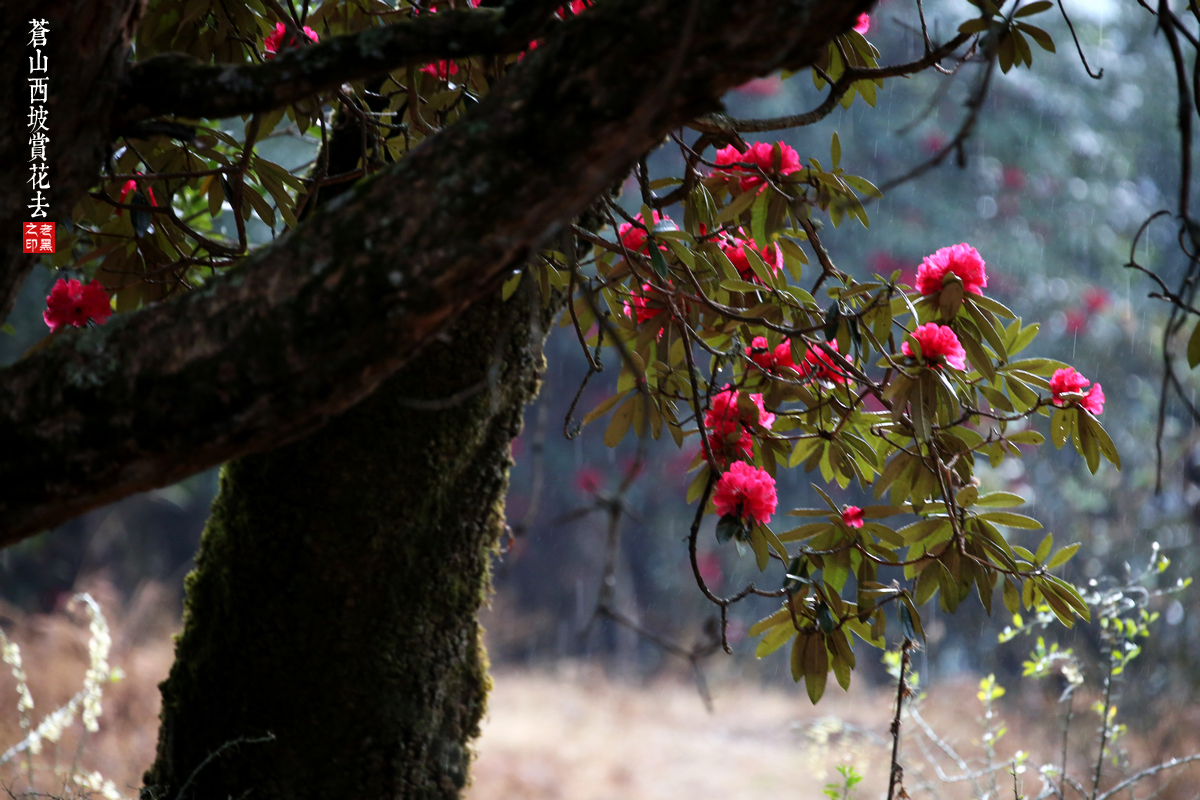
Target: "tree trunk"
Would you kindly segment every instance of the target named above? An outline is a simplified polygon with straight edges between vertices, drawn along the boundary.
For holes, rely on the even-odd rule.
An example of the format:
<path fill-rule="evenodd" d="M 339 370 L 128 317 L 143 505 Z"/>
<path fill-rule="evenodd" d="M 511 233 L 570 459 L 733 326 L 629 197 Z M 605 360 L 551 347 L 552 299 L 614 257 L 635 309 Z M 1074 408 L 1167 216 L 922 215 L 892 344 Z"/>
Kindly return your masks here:
<path fill-rule="evenodd" d="M 490 681 L 476 613 L 488 592 L 488 559 L 503 528 L 510 442 L 521 428 L 523 407 L 538 390 L 545 313 L 530 303 L 531 280 L 508 301 L 492 298 L 472 308 L 452 330 L 450 341 L 437 342 L 368 399 L 311 436 L 268 453 L 244 457 L 226 465 L 188 591 L 185 624 L 169 679 L 164 683 L 158 758 L 144 780 L 152 797 L 190 799 L 252 796 L 258 800 L 312 798 L 454 798 L 466 783 L 470 744 L 483 713 Z M 224 744 L 270 736 L 272 741 Z"/>

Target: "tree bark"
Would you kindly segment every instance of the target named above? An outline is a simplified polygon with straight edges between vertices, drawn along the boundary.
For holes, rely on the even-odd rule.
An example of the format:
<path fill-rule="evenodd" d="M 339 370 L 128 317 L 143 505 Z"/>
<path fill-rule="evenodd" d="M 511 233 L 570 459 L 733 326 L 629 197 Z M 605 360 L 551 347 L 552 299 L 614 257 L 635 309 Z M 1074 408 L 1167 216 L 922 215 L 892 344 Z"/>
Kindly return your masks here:
<path fill-rule="evenodd" d="M 831 0 L 607 0 L 566 23 L 461 120 L 212 284 L 173 301 L 115 318 L 93 331 L 68 331 L 40 352 L 0 373 L 0 435 L 8 456 L 0 464 L 0 547 L 105 503 L 174 481 L 242 454 L 265 450 L 301 436 L 365 397 L 555 233 L 674 128 L 713 108 L 723 91 L 774 68 L 810 64 L 834 34 L 847 29 L 866 2 Z"/>
<path fill-rule="evenodd" d="M 188 589 L 185 623 L 170 676 L 164 684 L 158 759 L 146 776 L 146 792 L 157 798 L 255 797 L 261 800 L 312 798 L 455 798 L 467 779 L 470 741 L 477 733 L 490 682 L 476 614 L 488 591 L 488 559 L 503 528 L 510 441 L 520 430 L 524 404 L 534 396 L 542 367 L 544 312 L 529 280 L 507 303 L 493 297 L 474 306 L 453 328 L 448 342 L 435 343 L 365 401 L 309 437 L 271 452 L 228 463 Z M 489 387 L 460 402 L 444 400 L 482 383 Z"/>

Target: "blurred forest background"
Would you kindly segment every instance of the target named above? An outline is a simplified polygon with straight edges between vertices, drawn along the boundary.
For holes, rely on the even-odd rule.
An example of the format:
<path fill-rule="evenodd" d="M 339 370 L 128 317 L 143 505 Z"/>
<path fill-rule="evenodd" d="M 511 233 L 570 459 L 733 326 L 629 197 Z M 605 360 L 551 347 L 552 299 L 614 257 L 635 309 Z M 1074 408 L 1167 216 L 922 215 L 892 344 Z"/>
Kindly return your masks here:
<path fill-rule="evenodd" d="M 612 562 L 613 607 L 647 630 L 685 650 L 708 640 L 712 610 L 694 586 L 683 541 L 693 512 L 684 501 L 694 443 L 652 442 L 644 471 L 618 499 L 614 493 L 634 461 L 633 443 L 610 451 L 598 426 L 565 439 L 567 409 L 587 371 L 572 331 L 560 328 L 549 338 L 547 379 L 517 444 L 507 511 L 513 536 L 494 563 L 495 597 L 485 620 L 497 685 L 472 789 L 476 797 L 743 796 L 801 782 L 815 797 L 836 763 L 861 761 L 875 788 L 886 779 L 886 757 L 871 739 L 886 734 L 889 678 L 872 652 L 861 652 L 858 684 L 848 697 L 835 690 L 814 710 L 795 688 L 782 655 L 757 661 L 746 628 L 772 608 L 772 601 L 734 606 L 730 629 L 735 651 L 699 661 L 715 710 L 707 713 L 688 661 L 609 619 L 593 619 L 606 566 L 610 504 L 621 502 L 621 537 Z M 1067 3 L 1088 60 L 1104 78 L 1087 77 L 1058 13 L 1038 17 L 1058 42 L 1058 55 L 1036 53 L 1034 68 L 997 76 L 961 169 L 950 162 L 899 188 L 870 208 L 870 230 L 849 221 L 824 236 L 837 265 L 858 278 L 900 269 L 910 284 L 922 257 L 945 245 L 968 241 L 988 260 L 989 292 L 1043 331 L 1032 354 L 1065 360 L 1105 386 L 1105 422 L 1125 462 L 1121 473 L 1104 464 L 1094 478 L 1072 448 L 1043 450 L 983 474 L 984 488 L 1019 492 L 1060 543 L 1084 543 L 1063 576 L 1081 585 L 1142 569 L 1156 541 L 1172 565 L 1158 577 L 1165 585 L 1200 571 L 1193 535 L 1200 516 L 1200 437 L 1185 410 L 1167 405 L 1163 492 L 1154 494 L 1163 304 L 1147 298 L 1150 282 L 1125 267 L 1136 230 L 1153 211 L 1174 206 L 1179 170 L 1174 77 L 1153 17 L 1129 0 L 1077 0 Z M 83 633 L 60 613 L 72 592 L 92 590 L 115 625 L 113 662 L 127 672 L 101 725 L 124 734 L 94 748 L 104 774 L 134 781 L 153 755 L 159 680 L 166 675 L 188 570 L 218 482 L 214 471 L 97 511 L 0 553 L 0 622 L 23 647 L 39 709 L 68 698 L 86 662 Z M 1002 704 L 1013 749 L 1051 742 L 1057 736 L 1053 705 L 1061 686 L 1022 681 L 1029 640 L 997 645 L 997 636 L 1012 620 L 1002 607 L 989 619 L 978 602 L 966 602 L 952 618 L 929 607 L 928 640 L 913 660 L 934 710 L 967 749 L 980 735 L 975 689 L 986 674 L 1010 689 Z M 959 128 L 976 74 L 970 65 L 952 78 L 930 72 L 887 82 L 873 110 L 861 101 L 785 138 L 802 156 L 827 162 L 831 132 L 839 133 L 846 168 L 881 185 L 937 151 Z M 1200 593 L 1189 590 L 1160 602 L 1154 632 L 1118 687 L 1128 746 L 1148 761 L 1196 749 L 1200 732 Z M 807 70 L 785 81 L 776 75 L 747 84 L 725 100 L 732 115 L 752 118 L 812 108 L 819 98 Z M 886 0 L 876 8 L 868 36 L 888 63 L 912 60 L 922 52 L 914 3 Z M 47 332 L 40 315 L 54 275 L 42 269 L 30 279 L 0 341 L 0 363 L 10 363 Z M 758 570 L 704 532 L 701 563 L 711 584 L 730 591 L 756 578 Z M 1170 282 L 1186 265 L 1168 222 L 1144 236 L 1148 263 Z M 925 7 L 939 40 L 974 13 L 963 0 L 929 1 Z M 780 472 L 780 509 L 821 504 L 801 470 Z M 314 145 L 292 132 L 262 143 L 286 167 L 308 162 Z M 1045 633 L 1089 662 L 1100 652 L 1096 625 Z M 583 391 L 578 417 L 612 393 L 616 369 L 594 378 Z M 650 158 L 651 177 L 679 174 L 675 150 L 666 147 Z M 0 735 L 17 740 L 10 698 L 0 700 Z M 763 740 L 773 748 L 738 756 L 739 742 Z M 834 499 L 863 506 L 870 500 L 852 487 Z M 624 192 L 633 210 L 641 203 L 631 182 Z"/>

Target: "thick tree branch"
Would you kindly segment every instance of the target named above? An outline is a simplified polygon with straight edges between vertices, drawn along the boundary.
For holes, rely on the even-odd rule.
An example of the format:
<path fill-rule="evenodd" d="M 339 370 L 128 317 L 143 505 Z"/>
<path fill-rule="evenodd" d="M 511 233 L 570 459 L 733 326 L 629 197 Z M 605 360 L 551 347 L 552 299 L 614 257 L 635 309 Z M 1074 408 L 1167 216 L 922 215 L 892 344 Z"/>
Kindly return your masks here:
<path fill-rule="evenodd" d="M 923 58 L 909 63 L 876 68 L 848 68 L 831 87 L 829 93 L 821 103 L 811 111 L 794 115 L 760 119 L 736 119 L 722 113 L 706 114 L 689 123 L 688 127 L 704 133 L 717 134 L 767 132 L 815 124 L 833 111 L 855 82 L 862 80 L 870 80 L 911 75 L 938 64 L 970 39 L 970 35 L 961 33 L 951 40 L 926 54 Z"/>
<path fill-rule="evenodd" d="M 811 64 L 834 33 L 846 29 L 867 3 L 838 0 L 609 0 L 567 22 L 460 121 L 412 152 L 406 159 L 350 191 L 224 277 L 173 302 L 114 318 L 94 331 L 68 331 L 43 350 L 0 373 L 0 545 L 9 544 L 105 502 L 175 481 L 237 455 L 275 446 L 313 429 L 367 395 L 458 315 L 586 207 L 672 129 L 713 108 L 723 92 L 759 74 Z M 686 49 L 680 47 L 679 22 L 698 4 Z"/>
<path fill-rule="evenodd" d="M 328 39 L 316 45 L 286 50 L 266 63 L 239 65 L 204 65 L 189 55 L 166 53 L 132 65 L 121 84 L 113 124 L 114 134 L 139 120 L 168 113 L 191 118 L 217 118 L 269 110 L 333 89 L 349 81 L 372 78 L 403 67 L 424 65 L 433 61 L 479 55 L 500 55 L 524 50 L 550 17 L 556 4 L 550 0 L 515 0 L 504 7 L 441 12 L 423 15 L 403 22 Z"/>

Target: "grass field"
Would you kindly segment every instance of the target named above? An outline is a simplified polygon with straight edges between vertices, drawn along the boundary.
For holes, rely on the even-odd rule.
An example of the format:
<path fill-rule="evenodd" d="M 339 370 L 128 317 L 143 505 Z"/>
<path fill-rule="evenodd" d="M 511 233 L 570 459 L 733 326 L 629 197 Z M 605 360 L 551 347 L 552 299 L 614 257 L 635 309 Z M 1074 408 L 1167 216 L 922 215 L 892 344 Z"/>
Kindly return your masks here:
<path fill-rule="evenodd" d="M 845 694 L 831 682 L 826 698 L 815 709 L 800 688 L 762 685 L 724 674 L 720 656 L 710 669 L 713 711 L 709 713 L 686 674 L 643 679 L 609 677 L 601 665 L 564 662 L 521 669 L 498 667 L 466 800 L 734 800 L 771 797 L 805 800 L 821 797 L 825 783 L 837 780 L 836 766 L 850 763 L 867 778 L 850 797 L 871 800 L 886 793 L 894 688 L 857 685 Z M 141 774 L 153 758 L 157 732 L 158 682 L 166 676 L 172 659 L 171 624 L 155 614 L 162 601 L 151 593 L 136 599 L 114 623 L 111 663 L 125 671 L 124 679 L 107 687 L 99 732 L 84 740 L 80 766 L 99 771 L 127 797 L 135 797 Z M 0 608 L 9 635 L 21 645 L 35 705 L 34 722 L 69 699 L 79 689 L 87 662 L 87 628 L 63 615 L 27 618 Z M 1008 731 L 997 747 L 999 761 L 1007 761 L 1018 747 L 1032 752 L 1031 767 L 1020 779 L 1023 793 L 1035 798 L 1043 785 L 1035 765 L 1059 758 L 1057 709 L 1038 691 L 1010 692 L 999 709 Z M 981 755 L 982 707 L 976 695 L 979 676 L 967 676 L 928 687 L 922 713 L 940 737 L 967 758 Z M 1125 737 L 1133 766 L 1140 766 L 1196 749 L 1200 727 L 1194 710 L 1182 708 L 1154 729 Z M 968 798 L 990 793 L 990 780 L 944 782 L 922 758 L 922 741 L 931 752 L 937 746 L 916 736 L 912 720 L 905 727 L 906 787 L 912 797 Z M 7 669 L 0 671 L 0 753 L 21 738 L 13 680 Z M 1196 798 L 1200 774 L 1181 770 L 1174 781 L 1145 782 L 1131 800 L 1148 797 L 1159 788 L 1162 800 Z M 1081 697 L 1072 763 L 1082 770 L 1094 748 L 1095 716 Z M 59 764 L 72 763 L 81 730 L 77 722 L 58 751 Z M 1012 779 L 1005 768 L 997 774 L 998 797 L 1013 798 Z M 7 786 L 25 786 L 10 766 L 0 768 L 0 778 Z M 940 760 L 947 778 L 962 772 L 944 755 Z M 44 778 L 38 788 L 61 794 Z"/>

